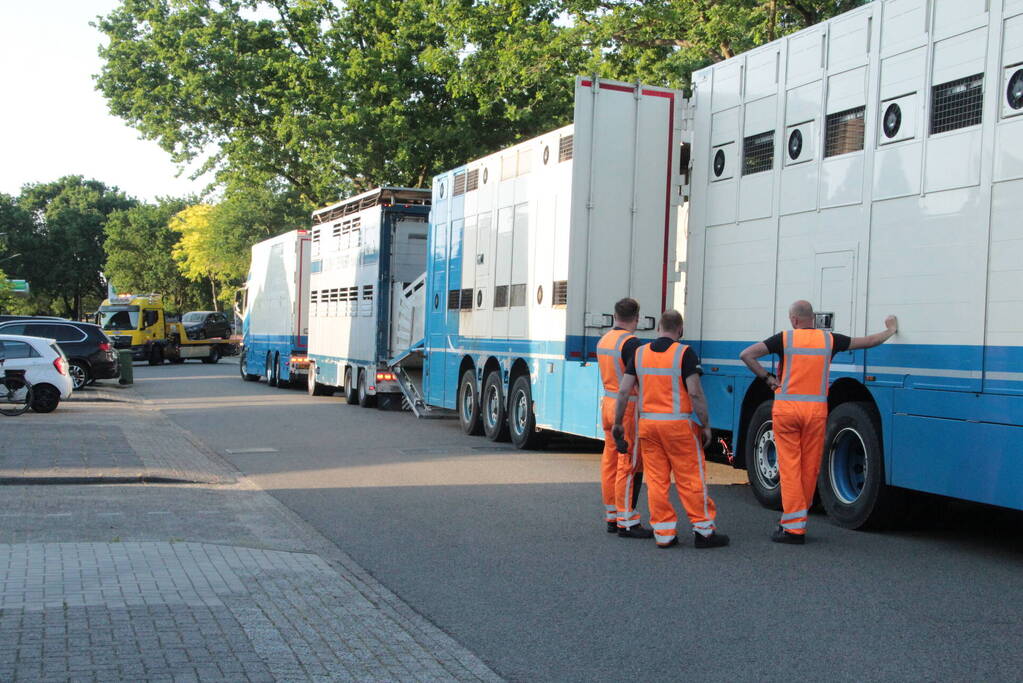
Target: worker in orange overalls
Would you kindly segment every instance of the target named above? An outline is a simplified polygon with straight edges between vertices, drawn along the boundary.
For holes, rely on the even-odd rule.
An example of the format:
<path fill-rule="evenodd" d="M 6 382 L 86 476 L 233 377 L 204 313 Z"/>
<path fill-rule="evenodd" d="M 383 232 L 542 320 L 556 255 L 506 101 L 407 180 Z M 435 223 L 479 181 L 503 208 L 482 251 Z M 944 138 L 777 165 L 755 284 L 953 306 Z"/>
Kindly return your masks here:
<path fill-rule="evenodd" d="M 664 548 L 678 544 L 676 532 L 677 515 L 669 499 L 671 478 L 674 474 L 676 488 L 694 530 L 694 545 L 698 548 L 720 547 L 729 544 L 728 536 L 716 532 L 716 508 L 707 491 L 704 448 L 711 440 L 711 428 L 700 377 L 699 359 L 693 350 L 677 341 L 683 332 L 683 317 L 674 309 L 662 313 L 659 325 L 659 338 L 638 349 L 622 380 L 617 399 L 613 432 L 618 437 L 625 433 L 623 421 L 630 395 L 638 385 L 638 432 L 647 485 L 651 524 L 657 545 Z"/>
<path fill-rule="evenodd" d="M 757 377 L 766 381 L 775 394 L 772 410 L 772 426 L 779 470 L 783 510 L 779 526 L 772 535 L 773 542 L 792 544 L 804 544 L 809 509 L 812 504 L 823 453 L 828 409 L 829 370 L 833 356 L 842 351 L 872 348 L 885 342 L 897 332 L 898 322 L 895 316 L 885 318 L 886 331 L 855 339 L 814 328 L 815 316 L 810 302 L 799 300 L 788 309 L 792 329 L 775 335 L 742 351 L 740 357 Z M 779 355 L 782 359 L 780 380 L 763 368 L 757 359 L 771 353 Z"/>
<path fill-rule="evenodd" d="M 630 538 L 651 538 L 652 532 L 639 524 L 639 513 L 635 509 L 642 480 L 642 468 L 635 431 L 635 396 L 631 396 L 624 419 L 625 437 L 629 452 L 619 453 L 612 433 L 617 395 L 622 377 L 636 350 L 642 343 L 634 334 L 639 318 L 640 306 L 634 298 L 624 298 L 616 303 L 614 309 L 614 327 L 601 338 L 597 345 L 598 362 L 604 393 L 602 400 L 602 424 L 605 440 L 601 464 L 601 482 L 607 532 Z"/>

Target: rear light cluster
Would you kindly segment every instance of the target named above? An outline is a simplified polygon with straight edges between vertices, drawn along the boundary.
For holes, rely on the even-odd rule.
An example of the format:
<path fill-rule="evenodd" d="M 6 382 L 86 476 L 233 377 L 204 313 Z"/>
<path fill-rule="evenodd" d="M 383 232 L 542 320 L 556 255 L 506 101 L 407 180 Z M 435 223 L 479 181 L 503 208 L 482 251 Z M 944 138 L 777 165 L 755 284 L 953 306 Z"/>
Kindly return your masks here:
<path fill-rule="evenodd" d="M 376 379 L 377 383 L 382 382 L 395 381 L 395 377 L 393 373 L 387 372 L 378 371 L 376 374 Z"/>
<path fill-rule="evenodd" d="M 53 364 L 58 373 L 62 375 L 67 375 L 67 368 L 64 359 L 59 356 L 53 360 Z"/>
<path fill-rule="evenodd" d="M 105 341 L 103 341 L 98 344 L 99 351 L 108 352 L 112 350 L 112 347 L 110 343 Z"/>

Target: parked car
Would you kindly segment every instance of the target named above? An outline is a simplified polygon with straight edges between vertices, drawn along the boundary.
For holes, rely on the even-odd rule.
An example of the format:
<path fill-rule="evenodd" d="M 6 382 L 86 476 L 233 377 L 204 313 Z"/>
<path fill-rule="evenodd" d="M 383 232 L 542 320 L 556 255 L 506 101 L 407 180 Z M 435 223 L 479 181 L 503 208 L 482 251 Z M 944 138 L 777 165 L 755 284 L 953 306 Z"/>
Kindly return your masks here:
<path fill-rule="evenodd" d="M 186 313 L 182 316 L 181 321 L 189 338 L 194 339 L 219 338 L 230 338 L 232 330 L 231 324 L 225 313 L 209 311 L 194 311 Z"/>
<path fill-rule="evenodd" d="M 0 316 L 0 322 L 4 322 L 18 320 L 67 320 L 56 316 L 36 316 L 28 315 L 4 314 Z"/>
<path fill-rule="evenodd" d="M 73 382 L 68 371 L 68 360 L 54 340 L 31 336 L 0 334 L 0 358 L 4 359 L 3 370 L 24 370 L 26 378 L 32 385 L 32 410 L 41 413 L 50 413 L 58 407 L 60 400 L 69 398 L 73 390 Z"/>
<path fill-rule="evenodd" d="M 11 334 L 54 339 L 67 358 L 69 365 L 68 371 L 73 381 L 74 388 L 78 389 L 98 379 L 118 378 L 120 371 L 117 354 L 111 341 L 98 325 L 59 319 L 33 318 L 0 322 L 0 334 Z"/>

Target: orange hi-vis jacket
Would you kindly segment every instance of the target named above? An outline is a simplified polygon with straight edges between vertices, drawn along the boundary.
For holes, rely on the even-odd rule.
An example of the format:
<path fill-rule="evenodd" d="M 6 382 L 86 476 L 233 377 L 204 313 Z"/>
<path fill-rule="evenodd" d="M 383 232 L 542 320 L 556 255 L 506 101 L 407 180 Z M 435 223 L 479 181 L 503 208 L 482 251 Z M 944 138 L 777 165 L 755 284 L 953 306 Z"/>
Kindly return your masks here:
<path fill-rule="evenodd" d="M 683 384 L 682 371 L 682 362 L 687 346 L 676 342 L 664 352 L 655 352 L 648 346 L 641 347 L 636 351 L 635 365 L 639 387 L 639 419 L 664 421 L 695 420 L 689 394 Z"/>
<path fill-rule="evenodd" d="M 775 408 L 797 407 L 800 403 L 812 412 L 827 413 L 827 398 L 831 360 L 834 341 L 831 333 L 817 329 L 796 329 L 783 332 L 784 348 L 784 359 L 779 388 L 775 391 Z"/>
<path fill-rule="evenodd" d="M 628 340 L 636 336 L 627 330 L 612 329 L 601 337 L 597 345 L 596 351 L 598 359 L 598 365 L 605 392 L 607 398 L 616 399 L 625 370 L 621 357 L 622 348 Z"/>

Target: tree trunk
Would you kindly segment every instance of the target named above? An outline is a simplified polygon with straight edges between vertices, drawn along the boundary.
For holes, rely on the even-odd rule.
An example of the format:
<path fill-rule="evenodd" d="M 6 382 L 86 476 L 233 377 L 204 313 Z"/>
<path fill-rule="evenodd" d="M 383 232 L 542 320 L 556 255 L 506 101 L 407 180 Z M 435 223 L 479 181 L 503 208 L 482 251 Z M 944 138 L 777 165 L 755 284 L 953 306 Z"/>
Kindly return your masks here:
<path fill-rule="evenodd" d="M 219 312 L 215 280 L 213 276 L 210 276 L 211 292 L 212 292 L 213 302 L 212 301 L 213 310 Z"/>

